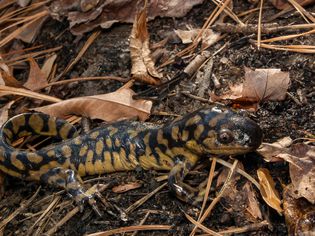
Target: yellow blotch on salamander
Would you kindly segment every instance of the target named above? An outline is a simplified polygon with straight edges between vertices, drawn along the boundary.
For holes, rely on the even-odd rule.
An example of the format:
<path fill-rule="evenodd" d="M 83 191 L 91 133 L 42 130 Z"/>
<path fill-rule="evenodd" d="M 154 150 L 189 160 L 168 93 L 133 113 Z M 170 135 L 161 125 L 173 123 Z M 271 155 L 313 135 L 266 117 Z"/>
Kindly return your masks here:
<path fill-rule="evenodd" d="M 190 126 L 199 122 L 199 120 L 200 122 L 202 118 L 198 115 L 196 115 L 190 118 L 186 121 L 185 126 Z"/>
<path fill-rule="evenodd" d="M 108 148 L 111 148 L 112 146 L 112 141 L 108 136 L 105 141 Z"/>
<path fill-rule="evenodd" d="M 95 169 L 93 164 L 93 160 L 94 152 L 93 150 L 89 150 L 87 153 L 85 165 L 86 172 L 91 175 L 94 175 L 95 173 Z"/>
<path fill-rule="evenodd" d="M 29 124 L 33 129 L 34 130 L 38 133 L 40 133 L 42 130 L 44 126 L 44 122 L 42 118 L 38 115 L 36 114 L 34 114 L 30 116 L 29 120 Z M 14 118 L 13 122 L 15 120 Z"/>
<path fill-rule="evenodd" d="M 81 148 L 79 154 L 80 156 L 84 156 L 87 152 L 88 148 L 87 144 L 82 147 Z"/>
<path fill-rule="evenodd" d="M 173 126 L 172 128 L 171 135 L 173 140 L 177 141 L 178 140 L 178 136 L 179 128 L 178 126 Z"/>
<path fill-rule="evenodd" d="M 112 153 L 114 160 L 114 168 L 116 171 L 120 171 L 124 170 L 124 166 L 121 159 L 119 155 L 120 154 L 116 152 L 112 152 Z"/>
<path fill-rule="evenodd" d="M 96 139 L 99 135 L 99 131 L 95 131 L 91 133 L 90 136 L 92 139 Z"/>
<path fill-rule="evenodd" d="M 16 135 L 18 132 L 20 127 L 25 125 L 25 117 L 23 115 L 19 115 L 21 116 L 15 117 L 17 118 L 12 120 L 13 131 Z M 42 119 L 41 120 L 42 122 Z"/>
<path fill-rule="evenodd" d="M 56 121 L 56 119 L 54 118 L 49 118 L 48 122 L 48 126 L 49 130 L 47 135 L 54 136 L 58 135 L 57 134 Z"/>
<path fill-rule="evenodd" d="M 183 130 L 182 133 L 182 139 L 183 141 L 187 141 L 189 136 L 189 131 L 185 130 Z"/>
<path fill-rule="evenodd" d="M 21 170 L 25 170 L 25 166 L 18 158 L 17 160 L 17 156 L 18 152 L 13 152 L 11 155 L 10 160 L 11 158 L 11 162 L 17 169 Z"/>
<path fill-rule="evenodd" d="M 77 137 L 74 141 L 75 144 L 77 145 L 81 145 L 82 143 L 82 141 L 80 137 Z"/>
<path fill-rule="evenodd" d="M 116 138 L 115 141 L 115 146 L 118 147 L 120 146 L 120 142 L 119 139 Z"/>
<path fill-rule="evenodd" d="M 51 150 L 47 151 L 47 153 L 46 153 L 48 157 L 54 157 L 55 156 L 55 152 L 52 148 Z"/>
<path fill-rule="evenodd" d="M 0 165 L 0 171 L 4 171 L 3 172 L 8 174 L 9 175 L 19 178 L 21 178 L 22 175 L 19 173 L 5 167 L 6 166 Z"/>
<path fill-rule="evenodd" d="M 102 174 L 100 173 L 105 173 L 106 171 L 105 165 L 104 165 L 100 159 L 97 159 L 94 164 L 95 172 L 95 173 Z"/>
<path fill-rule="evenodd" d="M 80 176 L 85 176 L 86 174 L 86 169 L 84 164 L 82 163 L 80 163 L 78 167 L 78 172 Z"/>
<path fill-rule="evenodd" d="M 74 127 L 71 125 L 66 123 L 66 124 L 63 125 L 59 131 L 59 133 L 60 137 L 64 140 L 66 140 L 68 137 L 69 131 Z"/>
<path fill-rule="evenodd" d="M 103 165 L 105 165 L 106 172 L 114 172 L 115 170 L 112 164 L 111 159 L 111 155 L 109 151 L 105 151 L 104 154 L 104 160 Z"/>
<path fill-rule="evenodd" d="M 160 144 L 165 144 L 163 145 L 168 146 L 168 140 L 163 138 L 163 132 L 160 128 L 160 130 L 158 130 L 157 137 L 157 142 Z"/>
<path fill-rule="evenodd" d="M 39 155 L 38 155 L 35 153 L 29 153 L 27 156 L 27 158 L 30 162 L 38 164 L 39 163 L 43 161 L 43 157 Z"/>
<path fill-rule="evenodd" d="M 72 149 L 67 145 L 63 145 L 61 149 L 62 149 L 62 153 L 64 157 L 68 158 L 71 157 L 72 153 Z"/>
<path fill-rule="evenodd" d="M 97 155 L 101 155 L 104 147 L 103 140 L 99 140 L 98 142 L 97 140 L 96 146 L 96 150 L 95 150 Z"/>
<path fill-rule="evenodd" d="M 112 127 L 109 133 L 110 136 L 112 136 L 119 131 L 118 130 L 118 129 L 114 127 Z"/>
<path fill-rule="evenodd" d="M 194 136 L 196 140 L 200 140 L 199 139 L 201 135 L 204 130 L 204 125 L 199 124 L 195 130 L 194 132 Z"/>
<path fill-rule="evenodd" d="M 13 135 L 11 131 L 12 130 L 10 130 L 6 128 L 4 129 L 3 130 L 4 134 L 10 139 L 12 139 Z"/>

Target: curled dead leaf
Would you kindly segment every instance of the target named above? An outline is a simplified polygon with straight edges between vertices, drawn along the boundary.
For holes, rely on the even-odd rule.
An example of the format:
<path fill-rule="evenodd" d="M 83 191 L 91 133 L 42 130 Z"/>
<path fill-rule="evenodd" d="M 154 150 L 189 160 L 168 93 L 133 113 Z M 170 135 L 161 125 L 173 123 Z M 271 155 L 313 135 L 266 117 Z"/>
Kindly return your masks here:
<path fill-rule="evenodd" d="M 264 168 L 258 168 L 257 173 L 260 185 L 260 191 L 262 196 L 264 200 L 268 205 L 274 209 L 281 215 L 283 211 L 281 207 L 281 201 L 278 192 L 275 188 L 275 184 L 268 170 Z"/>
<path fill-rule="evenodd" d="M 8 65 L 2 62 L 0 62 L 0 85 L 4 85 L 14 87 L 22 87 L 22 84 L 14 78 L 10 69 Z M 0 59 L 2 60 L 2 58 L 0 55 Z"/>
<path fill-rule="evenodd" d="M 72 114 L 88 117 L 92 119 L 101 119 L 109 122 L 114 121 L 121 119 L 125 119 L 139 117 L 140 120 L 145 121 L 149 116 L 152 105 L 151 101 L 139 99 L 140 100 L 135 100 L 131 97 L 135 94 L 131 89 L 121 89 L 112 93 L 97 95 L 93 96 L 81 97 L 70 99 L 53 104 L 41 107 L 35 108 L 34 110 L 48 114 L 57 117 L 64 118 L 69 115 L 74 115 Z"/>
<path fill-rule="evenodd" d="M 156 85 L 161 83 L 160 78 L 161 80 L 162 76 L 155 68 L 153 60 L 151 58 L 151 52 L 149 48 L 149 34 L 147 30 L 147 26 L 146 22 L 147 18 L 146 11 L 145 7 L 136 17 L 132 30 L 130 38 L 130 52 L 132 64 L 131 72 L 133 79 L 150 84 Z"/>

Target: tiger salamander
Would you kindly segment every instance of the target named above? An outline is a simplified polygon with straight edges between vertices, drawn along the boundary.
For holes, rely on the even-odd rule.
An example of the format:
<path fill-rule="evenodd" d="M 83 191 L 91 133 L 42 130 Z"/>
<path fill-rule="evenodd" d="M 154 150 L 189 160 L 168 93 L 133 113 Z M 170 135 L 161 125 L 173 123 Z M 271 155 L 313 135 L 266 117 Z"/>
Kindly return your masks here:
<path fill-rule="evenodd" d="M 202 156 L 211 154 L 220 155 L 234 155 L 243 154 L 255 150 L 262 142 L 262 132 L 259 126 L 252 120 L 226 108 L 214 106 L 209 108 L 198 110 L 163 126 L 153 125 L 149 126 L 139 123 L 124 121 L 118 122 L 95 129 L 86 134 L 79 136 L 74 126 L 64 120 L 40 113 L 27 113 L 15 116 L 7 121 L 0 130 L 0 171 L 12 176 L 31 181 L 38 181 L 65 189 L 71 194 L 78 203 L 94 201 L 95 193 L 88 191 L 83 184 L 80 176 L 93 175 L 118 171 L 132 170 L 139 166 L 146 170 L 150 169 L 170 171 L 168 181 L 169 189 L 184 201 L 190 201 L 195 194 L 190 186 L 182 182 L 185 176 Z M 63 141 L 35 151 L 19 150 L 10 145 L 21 137 L 35 135 L 53 136 L 62 139 Z"/>

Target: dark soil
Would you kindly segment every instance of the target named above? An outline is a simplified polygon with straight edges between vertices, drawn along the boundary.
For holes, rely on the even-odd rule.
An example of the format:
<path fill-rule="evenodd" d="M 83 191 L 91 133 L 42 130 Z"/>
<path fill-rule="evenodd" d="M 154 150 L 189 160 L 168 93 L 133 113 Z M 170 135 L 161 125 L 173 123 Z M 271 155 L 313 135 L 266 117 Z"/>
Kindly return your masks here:
<path fill-rule="evenodd" d="M 311 54 L 304 54 L 282 51 L 259 49 L 246 41 L 242 44 L 225 50 L 214 57 L 213 73 L 222 84 L 222 88 L 217 90 L 211 82 L 208 92 L 213 90 L 217 95 L 228 89 L 228 85 L 241 81 L 244 76 L 244 67 L 257 68 L 279 68 L 290 73 L 291 83 L 288 93 L 299 100 L 298 90 L 307 100 L 297 104 L 289 95 L 283 102 L 263 102 L 254 116 L 254 120 L 259 123 L 264 133 L 264 142 L 272 142 L 282 137 L 289 136 L 294 140 L 315 132 L 315 98 L 314 94 L 315 82 L 315 56 Z M 119 194 L 114 193 L 108 188 L 102 194 L 113 207 L 104 208 L 100 202 L 99 205 L 104 217 L 98 217 L 88 205 L 82 213 L 78 213 L 57 231 L 56 235 L 80 235 L 139 224 L 147 212 L 151 212 L 144 224 L 172 225 L 172 231 L 138 232 L 138 235 L 188 235 L 194 226 L 184 217 L 184 211 L 196 219 L 200 209 L 181 202 L 170 194 L 166 187 L 125 217 L 121 217 L 121 212 L 142 197 L 151 192 L 161 184 L 153 180 L 162 173 L 139 170 L 135 171 L 103 175 L 102 179 L 91 183 L 109 183 L 113 186 L 136 181 L 142 181 L 142 188 Z M 116 24 L 111 28 L 102 32 L 77 64 L 64 78 L 111 75 L 129 78 L 131 65 L 128 40 L 132 26 L 128 24 Z M 79 41 L 68 30 L 68 25 L 64 22 L 49 20 L 42 29 L 40 36 L 36 40 L 34 45 L 44 44 L 48 48 L 62 45 L 63 47 L 58 58 L 58 73 L 62 72 L 68 63 L 73 60 L 90 34 L 86 34 Z M 215 7 L 213 3 L 206 2 L 194 8 L 184 17 L 179 19 L 156 19 L 148 24 L 151 42 L 156 43 L 172 33 L 174 29 L 184 29 L 188 25 L 199 29 Z M 152 112 L 164 111 L 174 114 L 185 114 L 208 104 L 184 95 L 181 91 L 188 91 L 194 94 L 199 90 L 194 77 L 183 81 L 165 99 L 155 102 Z M 32 215 L 47 208 L 54 197 L 49 198 L 45 201 L 39 202 L 48 196 L 54 196 L 56 190 L 43 185 L 36 200 L 6 226 L 3 235 L 25 235 L 40 215 Z M 211 229 L 218 231 L 231 227 L 242 227 L 258 221 L 232 208 L 238 204 L 237 199 L 233 202 L 223 199 L 215 208 L 204 224 Z M 6 218 L 37 190 L 40 184 L 27 182 L 9 177 L 6 180 L 4 197 L 0 202 L 0 221 Z M 49 94 L 63 99 L 112 92 L 124 84 L 116 81 L 91 81 L 83 83 L 74 83 L 53 87 Z M 289 180 L 288 165 L 284 163 L 269 164 L 253 152 L 241 158 L 246 171 L 257 179 L 256 170 L 261 167 L 268 167 L 281 192 L 281 184 L 287 184 Z M 247 232 L 246 235 L 287 235 L 284 217 L 280 216 L 259 198 L 264 216 L 272 226 L 261 228 L 252 232 Z M 62 192 L 60 201 L 65 203 L 54 210 L 47 225 L 41 225 L 38 230 L 43 233 L 50 229 L 75 207 L 66 194 Z M 189 60 L 185 59 L 164 68 L 164 74 L 171 78 L 183 69 Z M 207 177 L 209 166 L 205 164 L 186 179 L 191 182 Z M 299 14 L 279 18 L 277 23 L 285 25 L 304 23 Z M 165 46 L 171 56 L 184 47 L 179 40 L 174 38 Z M 244 35 L 230 34 L 222 41 L 208 50 L 215 53 L 226 41 L 236 41 Z M 315 45 L 315 36 L 295 38 L 287 43 Z M 239 13 L 254 7 L 245 1 L 234 1 L 234 12 Z M 166 116 L 151 115 L 150 121 L 162 123 L 172 118 Z M 272 7 L 263 13 L 266 20 L 276 12 Z M 149 87 L 141 84 L 136 84 L 133 89 L 141 92 Z M 241 177 L 237 185 L 244 186 L 245 180 Z M 257 23 L 257 14 L 248 23 Z M 20 74 L 21 79 L 28 75 Z M 208 93 L 203 97 L 209 99 Z M 257 197 L 260 193 L 256 188 Z M 277 35 L 268 35 L 269 38 Z M 62 35 L 55 39 L 58 34 Z"/>

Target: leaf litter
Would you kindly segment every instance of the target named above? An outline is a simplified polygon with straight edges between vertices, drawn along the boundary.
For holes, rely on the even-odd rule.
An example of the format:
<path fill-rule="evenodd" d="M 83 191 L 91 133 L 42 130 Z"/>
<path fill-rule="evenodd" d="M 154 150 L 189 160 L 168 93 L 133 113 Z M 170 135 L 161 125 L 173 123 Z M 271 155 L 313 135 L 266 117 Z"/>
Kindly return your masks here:
<path fill-rule="evenodd" d="M 20 79 L 16 80 L 14 76 L 16 73 L 15 68 L 19 70 L 24 67 L 23 61 L 28 60 L 28 58 L 34 58 L 37 62 L 40 61 L 42 74 L 38 77 L 46 79 L 45 84 L 37 87 L 38 88 L 43 88 L 47 86 L 47 82 L 49 75 L 54 82 L 56 67 L 55 61 L 61 58 L 56 59 L 54 55 L 44 63 L 41 59 L 42 55 L 47 56 L 49 52 L 47 51 L 41 54 L 31 55 L 27 55 L 24 53 L 19 61 L 12 60 L 8 63 L 9 67 L 1 66 L 2 69 L 1 74 L 3 80 L 0 89 L 1 95 L 19 95 L 12 97 L 23 101 L 27 100 L 18 96 L 25 96 L 56 103 L 41 108 L 46 108 L 52 112 L 57 112 L 60 110 L 61 115 L 68 114 L 74 114 L 71 112 L 78 112 L 78 114 L 86 114 L 84 110 L 92 104 L 97 108 L 102 107 L 99 102 L 93 100 L 103 100 L 104 104 L 110 104 L 108 108 L 127 106 L 124 102 L 120 100 L 119 91 L 113 92 L 118 94 L 113 95 L 114 99 L 108 98 L 108 97 L 104 99 L 94 98 L 98 96 L 109 95 L 107 94 L 85 97 L 74 98 L 63 101 L 60 99 L 42 94 L 38 92 L 32 92 L 24 88 L 23 90 Z M 233 94 L 231 92 L 230 96 L 219 101 L 229 100 L 233 100 L 233 102 L 241 104 L 250 102 L 252 107 L 258 108 L 258 106 L 262 106 L 269 103 L 269 101 L 282 101 L 286 99 L 287 91 L 290 85 L 290 79 L 287 72 L 282 72 L 278 69 L 257 69 L 253 71 L 245 67 L 245 82 L 239 85 L 238 91 Z M 290 174 L 295 193 L 298 193 L 295 200 L 303 198 L 312 201 L 309 190 L 309 186 L 312 186 L 312 182 L 313 174 L 312 165 L 313 150 L 309 152 L 308 149 L 312 149 L 312 146 L 304 144 L 308 147 L 303 147 L 296 148 L 296 153 L 294 148 L 295 144 L 291 145 L 292 141 L 290 139 L 271 144 L 262 144 L 266 148 L 263 155 L 261 149 L 260 152 L 264 157 L 268 156 L 270 162 L 284 160 L 290 163 Z M 99 25 L 105 28 L 112 26 L 114 22 L 124 22 L 115 16 L 115 14 L 124 12 L 124 5 L 118 11 L 114 9 L 112 12 L 114 17 L 113 19 L 106 18 L 102 23 L 100 19 L 106 15 L 103 14 L 106 7 L 99 1 L 74 1 L 53 1 L 53 5 L 58 2 L 63 4 L 55 14 L 61 16 L 66 16 L 71 23 L 70 28 L 73 32 L 80 35 L 84 32 L 88 31 Z M 268 173 L 267 171 L 259 169 L 260 183 L 261 184 L 255 183 L 255 187 L 261 185 L 263 194 L 267 200 L 268 204 L 279 210 L 279 204 L 280 196 L 275 192 L 274 181 Z M 151 62 L 146 64 L 146 60 L 152 56 L 149 47 L 149 32 L 145 32 L 145 34 L 140 35 L 144 40 L 140 43 L 144 44 L 137 47 L 138 52 L 138 57 L 143 65 L 137 68 L 143 67 L 144 69 L 140 77 L 151 75 L 149 67 L 156 71 L 154 63 Z M 258 211 L 260 211 L 259 203 L 256 198 L 256 194 L 248 182 L 243 187 L 244 194 L 240 194 L 248 196 L 248 203 L 246 210 L 252 217 L 247 219 L 253 219 L 254 223 L 258 219 L 263 219 L 260 217 L 265 215 Z M 35 20 L 43 19 L 46 17 L 46 13 L 42 12 L 33 18 L 24 18 L 25 23 L 22 30 L 15 31 L 15 28 L 9 29 L 12 34 L 1 41 L 4 45 L 9 45 L 8 43 L 19 37 L 24 29 L 26 32 L 34 30 L 37 34 L 38 28 L 32 28 L 34 24 Z M 220 5 L 218 4 L 216 9 L 220 12 L 213 18 L 209 17 L 207 21 L 211 22 L 206 28 L 214 22 L 210 19 L 214 19 L 220 15 L 220 20 L 224 25 L 224 19 L 226 16 L 224 12 L 234 20 L 240 24 L 245 24 L 240 21 L 244 19 L 235 17 L 233 5 L 233 1 L 227 1 Z M 132 10 L 127 13 L 132 22 L 135 18 L 135 12 L 140 8 L 134 7 L 134 3 L 120 2 L 130 8 Z M 108 117 L 103 114 L 99 114 L 94 111 L 87 111 L 87 116 L 102 116 L 104 120 L 117 119 L 122 119 L 118 114 L 116 117 Z M 38 78 L 30 73 L 28 80 L 30 85 L 33 85 L 28 88 L 36 90 L 36 83 Z M 134 117 L 133 114 L 139 115 L 140 111 L 128 111 L 133 109 L 132 106 L 122 112 L 123 116 Z M 177 2 L 183 6 L 175 7 L 176 11 L 175 13 L 179 15 L 182 14 L 181 10 L 185 10 L 185 3 L 178 1 L 170 1 L 173 3 Z M 149 106 L 143 104 L 139 105 L 147 107 L 143 113 L 144 120 L 149 115 L 152 104 Z M 203 31 L 198 31 L 197 40 L 195 35 L 191 37 L 192 42 L 196 41 L 200 42 L 198 36 L 201 37 L 201 32 L 207 32 L 207 29 L 202 28 Z M 151 8 L 155 6 L 150 4 L 153 2 L 150 2 L 148 7 L 148 17 L 142 17 L 146 20 L 151 19 Z M 228 232 L 246 232 L 250 231 L 250 227 L 246 229 L 240 229 L 238 228 L 232 229 Z M 201 223 L 194 221 L 202 228 L 211 233 L 216 235 L 216 232 L 204 227 Z M 136 101 L 132 99 L 133 91 L 128 88 L 130 94 L 128 96 L 132 103 Z M 75 100 L 63 106 L 64 110 L 58 106 L 64 102 L 69 101 L 73 99 Z M 199 1 L 187 1 L 187 3 L 190 7 Z M 187 50 L 188 53 L 184 59 L 185 60 L 191 57 L 191 51 Z M 60 85 L 68 80 L 61 80 L 54 83 Z M 33 71 L 39 71 L 39 66 L 33 65 Z M 156 77 L 154 82 L 148 84 L 158 84 L 159 79 Z M 267 224 L 262 224 L 256 228 L 258 231 Z M 239 191 L 235 184 L 233 187 L 233 192 Z M 65 74 L 56 79 L 67 79 Z M 4 115 L 7 115 L 7 109 L 3 108 Z M 168 101 L 172 101 L 172 94 L 168 97 Z M 216 40 L 214 41 L 216 49 L 221 45 L 216 44 Z M 69 69 L 69 75 L 73 70 L 72 65 Z M 287 218 L 286 213 L 290 207 L 285 207 L 285 214 Z M 175 109 L 183 109 L 179 106 L 175 105 Z M 58 90 L 60 91 L 69 89 L 65 87 Z M 140 21 L 139 25 L 143 25 L 145 21 Z M 144 80 L 136 80 L 139 82 L 149 82 Z M 36 36 L 31 36 L 31 41 L 35 39 Z M 302 52 L 302 49 L 295 48 L 295 50 Z M 160 5 L 156 9 L 157 11 L 161 10 Z M 26 2 L 22 3 L 24 6 L 28 4 L 27 0 Z M 121 227 L 121 231 L 114 231 L 117 232 L 125 232 Z M 14 106 L 19 106 L 18 100 Z M 81 105 L 84 111 L 80 113 Z M 60 227 L 60 226 L 54 227 L 54 231 Z M 207 101 L 207 99 L 205 98 L 199 101 Z M 120 112 L 126 108 L 119 108 Z M 115 106 L 116 103 L 122 103 L 118 106 Z M 113 2 L 113 7 L 116 3 L 118 2 Z M 163 9 L 172 9 L 167 7 Z M 236 199 L 238 195 L 234 194 Z M 150 229 L 159 229 L 153 227 Z M 299 0 L 295 2 L 301 3 Z M 30 21 L 34 18 L 34 22 Z M 261 42 L 269 42 L 263 40 Z M 18 67 L 14 67 L 14 65 L 18 65 Z M 26 107 L 30 107 L 28 103 Z M 219 178 L 217 182 L 221 182 Z M 165 228 L 169 229 L 169 225 Z M 236 204 L 241 202 L 236 201 Z M 197 47 L 190 47 L 195 49 Z M 280 80 L 276 81 L 278 77 Z M 145 102 L 152 103 L 144 100 Z M 254 183 L 255 179 L 251 182 Z M 18 22 L 22 25 L 22 22 Z M 198 71 L 199 65 L 196 71 Z M 121 89 L 122 91 L 127 89 Z M 10 107 L 12 104 L 8 104 Z M 203 50 L 204 46 L 201 47 Z M 174 52 L 168 51 L 170 53 Z M 142 57 L 146 59 L 141 59 Z M 51 107 L 56 106 L 56 108 Z M 263 223 L 263 221 L 258 223 Z"/>
<path fill-rule="evenodd" d="M 135 94 L 131 89 L 125 88 L 127 89 L 120 89 L 112 93 L 91 96 L 74 98 L 63 101 L 57 102 L 57 103 L 41 107 L 34 108 L 33 110 L 45 113 L 56 117 L 65 118 L 70 115 L 78 115 L 91 118 L 92 119 L 100 119 L 109 122 L 125 119 L 139 118 L 142 121 L 146 120 L 150 115 L 152 105 L 152 101 L 142 100 L 135 100 L 131 97 Z"/>
<path fill-rule="evenodd" d="M 157 71 L 151 58 L 151 52 L 149 46 L 149 35 L 146 22 L 147 18 L 146 9 L 146 4 L 144 9 L 140 11 L 137 15 L 133 25 L 132 31 L 130 37 L 130 55 L 132 63 L 131 74 L 133 79 L 150 84 L 156 85 L 161 83 L 162 74 Z"/>
<path fill-rule="evenodd" d="M 215 94 L 211 94 L 213 101 L 220 101 L 231 100 L 242 107 L 242 104 L 251 103 L 250 109 L 251 108 L 257 109 L 259 104 L 265 101 L 281 101 L 286 98 L 286 94 L 290 84 L 290 78 L 288 72 L 283 72 L 279 69 L 258 69 L 252 70 L 249 68 L 245 67 L 245 78 L 243 83 L 235 84 L 237 85 L 230 86 L 230 91 L 220 96 L 216 96 Z"/>

